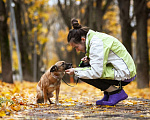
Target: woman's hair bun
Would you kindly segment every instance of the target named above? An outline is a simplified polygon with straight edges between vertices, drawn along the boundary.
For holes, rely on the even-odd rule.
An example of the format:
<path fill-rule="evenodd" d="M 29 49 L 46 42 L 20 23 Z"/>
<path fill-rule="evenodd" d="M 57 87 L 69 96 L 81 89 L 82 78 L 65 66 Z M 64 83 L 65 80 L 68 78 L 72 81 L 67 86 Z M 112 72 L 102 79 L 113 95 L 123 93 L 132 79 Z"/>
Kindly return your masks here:
<path fill-rule="evenodd" d="M 74 17 L 71 21 L 72 25 L 74 29 L 78 29 L 82 27 L 78 22 L 78 19 L 77 21 Z"/>

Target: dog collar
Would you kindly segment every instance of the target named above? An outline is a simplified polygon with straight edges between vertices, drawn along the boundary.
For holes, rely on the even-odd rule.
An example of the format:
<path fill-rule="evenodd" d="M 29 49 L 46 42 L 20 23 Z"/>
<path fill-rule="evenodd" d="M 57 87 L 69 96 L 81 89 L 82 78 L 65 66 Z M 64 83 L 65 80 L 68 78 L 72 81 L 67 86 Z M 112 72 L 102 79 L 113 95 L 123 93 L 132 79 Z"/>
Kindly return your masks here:
<path fill-rule="evenodd" d="M 60 78 L 52 73 L 52 77 L 56 79 L 57 79 L 58 82 L 60 80 Z"/>

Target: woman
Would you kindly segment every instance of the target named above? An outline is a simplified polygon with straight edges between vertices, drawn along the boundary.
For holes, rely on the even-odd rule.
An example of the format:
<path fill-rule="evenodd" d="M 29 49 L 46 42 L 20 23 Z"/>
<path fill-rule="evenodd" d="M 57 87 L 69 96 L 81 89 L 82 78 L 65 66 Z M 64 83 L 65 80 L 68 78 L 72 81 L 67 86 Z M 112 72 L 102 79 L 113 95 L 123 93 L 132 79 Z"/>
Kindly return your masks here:
<path fill-rule="evenodd" d="M 70 30 L 67 38 L 69 43 L 72 47 L 76 49 L 77 53 L 79 51 L 86 53 L 85 57 L 81 59 L 84 63 L 85 63 L 89 62 L 90 66 L 86 67 L 82 67 L 67 69 L 65 72 L 70 75 L 74 74 L 81 80 L 104 91 L 104 97 L 100 100 L 96 101 L 96 105 L 114 105 L 123 100 L 127 98 L 128 96 L 125 92 L 122 87 L 128 84 L 135 79 L 136 75 L 136 70 L 134 62 L 132 58 L 126 49 L 120 41 L 113 37 L 104 33 L 98 32 L 96 32 L 80 25 L 76 19 L 73 19 L 72 22 L 73 29 Z"/>

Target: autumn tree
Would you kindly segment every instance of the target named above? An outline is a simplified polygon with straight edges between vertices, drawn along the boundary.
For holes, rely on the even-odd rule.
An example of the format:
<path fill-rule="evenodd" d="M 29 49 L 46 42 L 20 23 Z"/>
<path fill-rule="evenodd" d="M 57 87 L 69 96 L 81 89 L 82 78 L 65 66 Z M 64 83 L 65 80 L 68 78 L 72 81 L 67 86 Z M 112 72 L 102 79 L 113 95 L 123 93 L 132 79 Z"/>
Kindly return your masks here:
<path fill-rule="evenodd" d="M 25 25 L 27 23 L 23 22 L 24 24 L 22 24 L 23 18 L 24 18 L 24 14 L 21 13 L 23 12 L 22 5 L 23 7 L 22 3 L 24 3 L 20 0 L 16 0 L 18 1 L 15 1 L 16 6 L 15 7 L 15 11 L 16 21 L 18 37 L 20 50 L 21 55 L 21 59 L 23 74 L 23 79 L 26 80 L 32 80 L 32 74 L 33 76 L 32 72 L 33 74 L 32 70 L 31 61 L 29 59 L 28 49 L 26 48 L 29 44 L 29 40 L 28 40 L 26 35 L 28 35 L 27 32 L 26 30 L 25 32 Z M 27 34 L 23 34 L 23 32 L 25 33 Z"/>
<path fill-rule="evenodd" d="M 108 10 L 108 8 L 110 5 L 112 1 L 113 0 L 88 0 L 87 5 L 87 6 L 85 14 L 86 14 L 85 20 L 87 20 L 87 21 L 86 25 L 90 27 L 92 29 L 99 31 L 103 31 L 104 15 L 105 15 L 107 10 Z"/>
<path fill-rule="evenodd" d="M 77 1 L 71 0 L 64 0 L 64 2 L 62 2 L 59 0 L 58 1 L 58 6 L 60 10 L 62 17 L 64 21 L 64 22 L 69 29 L 71 29 L 71 19 L 74 18 L 78 18 L 82 25 L 90 27 L 90 28 L 95 30 L 102 31 L 103 19 L 104 16 L 109 6 L 112 1 L 113 0 L 95 0 L 97 1 L 91 0 L 84 0 L 86 1 L 80 0 L 75 0 Z M 72 54 L 74 56 L 78 56 L 78 53 L 77 55 L 73 49 Z M 78 58 L 72 57 L 73 59 L 77 59 Z M 67 39 L 67 36 L 66 37 Z"/>
<path fill-rule="evenodd" d="M 17 0 L 13 1 L 15 4 L 15 8 L 14 6 L 15 12 L 16 22 L 18 35 L 19 45 L 20 49 L 21 59 L 23 74 L 23 78 L 24 80 L 33 81 L 33 76 L 34 66 L 33 68 L 34 60 L 34 55 L 36 55 L 36 72 L 37 80 L 35 81 L 38 81 L 42 74 L 41 74 L 40 70 L 44 63 L 43 61 L 43 57 L 45 45 L 48 39 L 47 37 L 49 32 L 49 28 L 47 27 L 49 23 L 48 24 L 49 14 L 48 1 L 46 0 L 37 1 L 35 0 L 28 1 L 20 0 Z"/>
<path fill-rule="evenodd" d="M 12 74 L 12 67 L 10 55 L 9 42 L 8 37 L 8 33 L 7 18 L 7 14 L 5 4 L 3 0 L 0 0 L 0 43 L 1 53 L 2 69 L 2 78 L 4 82 L 13 83 Z"/>
<path fill-rule="evenodd" d="M 144 88 L 149 86 L 149 67 L 148 52 L 147 35 L 147 12 L 146 1 L 144 0 L 134 0 L 134 4 L 134 6 L 130 3 L 133 2 L 133 1 L 129 0 L 118 0 L 120 13 L 121 31 L 122 39 L 123 43 L 131 55 L 132 53 L 132 47 L 131 37 L 134 30 L 136 30 L 137 34 L 137 55 L 136 53 L 137 58 L 136 62 L 137 66 L 137 78 L 138 88 Z M 131 22 L 135 16 L 136 20 L 136 26 L 131 27 Z M 128 15 L 131 13 L 130 8 L 130 7 L 134 7 L 134 13 L 133 11 L 132 16 Z"/>
<path fill-rule="evenodd" d="M 136 17 L 136 23 L 137 39 L 137 78 L 138 88 L 144 88 L 149 87 L 149 58 L 148 51 L 147 34 L 147 15 L 148 17 L 147 10 L 147 5 L 146 0 L 134 0 L 134 13 Z"/>
<path fill-rule="evenodd" d="M 84 26 L 88 26 L 91 29 L 98 31 L 103 31 L 103 26 L 105 22 L 104 21 L 104 17 L 107 12 L 108 9 L 112 2 L 112 0 L 74 0 L 64 0 L 64 2 L 58 0 L 58 6 L 60 10 L 60 12 L 64 21 L 65 25 L 70 29 L 71 29 L 71 19 L 74 18 L 78 18 L 79 22 Z M 77 52 L 73 49 L 72 51 L 68 51 L 67 54 L 69 57 L 68 56 L 68 61 L 73 63 L 74 67 L 78 66 L 79 63 L 81 59 L 84 55 L 83 53 L 75 53 Z M 62 52 L 63 51 L 58 51 L 61 49 L 57 49 L 58 53 L 57 51 L 58 54 Z M 67 43 L 60 43 L 63 44 L 65 46 L 67 45 L 65 44 Z M 61 53 L 59 57 L 61 58 L 62 54 Z M 65 39 L 67 39 L 67 34 L 66 37 Z M 60 35 L 59 37 L 61 37 Z M 63 42 L 63 40 L 61 41 Z M 65 32 L 65 29 L 64 30 Z"/>
<path fill-rule="evenodd" d="M 130 18 L 130 14 L 129 16 L 130 10 L 130 5 L 131 1 L 129 0 L 118 0 L 119 5 L 118 3 L 120 15 L 121 31 L 122 42 L 130 54 L 132 55 L 132 49 L 131 45 L 132 47 L 131 38 L 132 34 L 134 30 L 135 29 L 131 26 L 131 22 L 133 17 Z"/>
<path fill-rule="evenodd" d="M 71 29 L 71 19 L 73 18 L 77 18 L 79 15 L 79 11 L 78 7 L 79 8 L 76 2 L 77 1 L 69 0 L 71 1 L 65 0 L 64 0 L 64 4 L 60 2 L 62 1 L 58 0 L 58 6 L 60 10 L 60 12 L 66 26 L 70 29 Z M 67 55 L 71 57 L 68 58 L 64 60 L 67 60 L 68 62 L 72 62 L 74 66 L 77 66 L 78 65 L 80 60 L 84 55 L 82 53 L 80 54 L 81 53 L 76 53 L 75 49 L 71 50 L 73 51 L 69 51 L 68 50 Z M 65 45 L 63 40 L 61 44 L 64 44 L 62 45 L 66 46 L 66 42 Z M 66 33 L 65 40 L 66 41 L 67 39 L 67 35 Z M 59 55 L 59 52 L 61 53 L 61 51 L 59 51 L 59 50 L 59 48 L 57 52 Z M 60 55 L 60 58 L 64 57 Z M 78 58 L 78 60 L 75 59 Z M 65 31 L 65 28 L 64 29 Z"/>

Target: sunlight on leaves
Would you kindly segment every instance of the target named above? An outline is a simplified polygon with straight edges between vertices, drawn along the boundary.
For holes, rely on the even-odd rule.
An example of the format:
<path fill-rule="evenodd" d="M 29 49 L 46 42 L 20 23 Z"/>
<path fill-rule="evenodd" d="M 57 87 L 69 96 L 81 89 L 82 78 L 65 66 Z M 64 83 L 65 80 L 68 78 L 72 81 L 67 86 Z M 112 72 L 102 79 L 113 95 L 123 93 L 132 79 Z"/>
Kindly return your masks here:
<path fill-rule="evenodd" d="M 103 92 L 85 83 L 79 83 L 74 87 L 70 87 L 63 83 L 61 85 L 59 100 L 60 105 L 57 106 L 53 105 L 49 105 L 49 103 L 43 104 L 45 103 L 41 103 L 37 104 L 35 102 L 36 91 L 36 87 L 37 83 L 24 81 L 21 83 L 17 81 L 13 84 L 10 84 L 0 81 L 0 117 L 10 117 L 14 115 L 17 116 L 18 113 L 21 113 L 21 116 L 32 113 L 31 112 L 31 110 L 41 112 L 41 114 L 61 114 L 66 113 L 70 114 L 71 113 L 73 115 L 67 116 L 56 117 L 59 119 L 66 118 L 81 119 L 84 115 L 82 114 L 86 113 L 95 114 L 99 114 L 100 112 L 107 113 L 112 112 L 110 109 L 114 108 L 115 110 L 116 106 L 117 105 L 111 106 L 107 106 L 107 105 L 102 107 L 100 106 L 95 106 L 95 101 L 101 99 L 103 96 Z M 124 87 L 126 92 L 129 96 L 129 98 L 133 97 L 134 98 L 141 98 L 150 99 L 150 88 L 141 89 L 137 89 L 137 85 L 136 82 L 131 82 L 130 84 Z M 124 104 L 125 107 L 139 105 L 147 106 L 148 108 L 148 104 L 145 102 L 127 99 L 123 101 L 119 104 Z M 135 111 L 137 114 L 141 114 L 140 117 L 146 117 L 150 115 L 148 114 L 144 115 L 140 113 L 142 112 L 138 110 L 136 111 Z M 83 111 L 74 111 L 72 110 L 77 108 L 75 107 L 79 107 L 83 109 L 85 110 Z M 45 108 L 49 109 L 52 108 L 56 108 L 53 110 L 47 111 L 43 109 Z M 51 99 L 54 103 L 55 101 L 55 96 Z M 64 108 L 64 111 L 58 111 L 62 108 Z M 69 84 L 74 85 L 74 82 Z M 101 112 L 100 109 L 104 109 Z M 134 111 L 133 109 L 132 112 L 134 112 Z"/>

